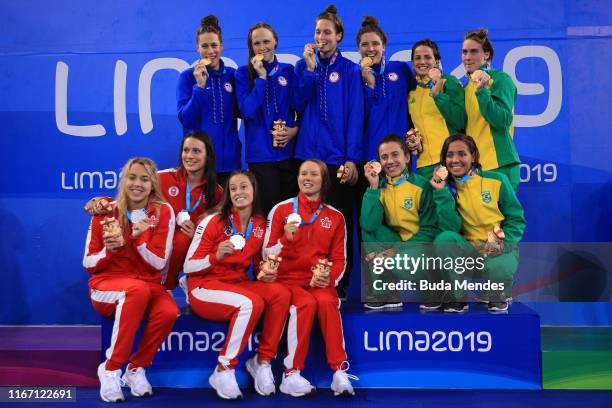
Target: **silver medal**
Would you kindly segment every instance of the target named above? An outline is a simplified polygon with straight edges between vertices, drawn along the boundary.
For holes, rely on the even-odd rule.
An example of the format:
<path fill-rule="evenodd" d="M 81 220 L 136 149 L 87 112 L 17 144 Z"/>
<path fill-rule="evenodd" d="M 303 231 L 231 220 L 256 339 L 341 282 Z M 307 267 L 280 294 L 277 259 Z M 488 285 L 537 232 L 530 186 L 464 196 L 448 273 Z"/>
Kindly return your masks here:
<path fill-rule="evenodd" d="M 246 243 L 246 241 L 244 237 L 240 235 L 236 234 L 231 236 L 229 240 L 233 245 L 236 250 L 241 250 L 245 247 Z"/>

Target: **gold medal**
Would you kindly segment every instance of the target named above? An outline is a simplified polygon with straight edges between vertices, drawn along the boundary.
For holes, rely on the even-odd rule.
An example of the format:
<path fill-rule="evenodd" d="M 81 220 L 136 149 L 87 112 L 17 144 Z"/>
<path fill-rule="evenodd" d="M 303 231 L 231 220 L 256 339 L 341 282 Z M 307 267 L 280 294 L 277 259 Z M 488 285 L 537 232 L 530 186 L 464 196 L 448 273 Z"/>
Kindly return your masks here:
<path fill-rule="evenodd" d="M 360 62 L 360 66 L 363 68 L 365 67 L 369 67 L 373 65 L 373 60 L 371 57 L 367 56 L 366 56 L 362 58 Z"/>
<path fill-rule="evenodd" d="M 262 54 L 256 54 L 254 57 L 255 60 L 258 61 L 263 61 L 264 57 L 264 55 Z"/>

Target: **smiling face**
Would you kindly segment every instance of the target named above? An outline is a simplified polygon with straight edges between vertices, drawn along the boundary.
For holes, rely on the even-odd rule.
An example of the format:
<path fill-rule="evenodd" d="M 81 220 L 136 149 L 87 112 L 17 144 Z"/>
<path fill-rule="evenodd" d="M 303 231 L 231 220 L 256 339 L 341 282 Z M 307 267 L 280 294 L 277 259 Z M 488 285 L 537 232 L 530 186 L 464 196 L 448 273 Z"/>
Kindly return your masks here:
<path fill-rule="evenodd" d="M 298 186 L 300 191 L 309 198 L 316 199 L 319 197 L 322 187 L 323 179 L 320 167 L 315 163 L 311 161 L 305 161 L 300 167 L 298 177 Z"/>
<path fill-rule="evenodd" d="M 195 138 L 189 137 L 184 140 L 181 156 L 182 164 L 186 171 L 191 174 L 195 174 L 199 172 L 203 173 L 206 162 L 206 148 L 204 142 Z"/>
<path fill-rule="evenodd" d="M 132 209 L 145 208 L 152 190 L 152 183 L 149 175 L 144 166 L 138 163 L 134 163 L 129 169 L 127 174 L 125 187 L 128 200 L 128 207 Z"/>
<path fill-rule="evenodd" d="M 207 58 L 211 60 L 211 64 L 210 64 L 213 69 L 218 69 L 219 67 L 221 57 L 221 53 L 223 49 L 223 45 L 220 40 L 218 35 L 215 33 L 204 32 L 198 36 L 198 44 L 197 48 L 201 58 Z"/>
<path fill-rule="evenodd" d="M 490 53 L 484 51 L 483 46 L 479 43 L 475 41 L 470 39 L 466 39 L 462 45 L 462 62 L 468 74 L 470 74 L 479 69 L 484 63 L 488 61 L 490 57 Z"/>
<path fill-rule="evenodd" d="M 336 50 L 338 44 L 342 38 L 342 34 L 336 32 L 336 27 L 332 21 L 324 19 L 319 19 L 316 23 L 314 39 L 317 44 L 321 45 L 320 49 L 320 55 L 325 58 L 331 56 Z"/>
<path fill-rule="evenodd" d="M 238 210 L 246 209 L 251 207 L 253 203 L 254 191 L 252 183 L 246 175 L 242 174 L 238 174 L 231 177 L 228 183 L 231 201 L 234 208 Z"/>
<path fill-rule="evenodd" d="M 468 145 L 462 141 L 458 140 L 449 144 L 446 156 L 446 166 L 452 176 L 458 178 L 467 174 L 475 161 L 474 155 L 470 151 Z"/>
<path fill-rule="evenodd" d="M 434 52 L 432 48 L 425 45 L 421 45 L 416 48 L 412 57 L 412 63 L 416 74 L 420 76 L 428 75 L 429 70 L 439 65 L 439 61 L 435 59 Z"/>
<path fill-rule="evenodd" d="M 362 58 L 367 56 L 372 58 L 374 64 L 378 64 L 381 62 L 385 49 L 385 47 L 382 40 L 378 34 L 374 32 L 368 32 L 361 35 L 359 45 L 359 52 Z"/>
<path fill-rule="evenodd" d="M 396 177 L 400 176 L 408 164 L 409 164 L 410 158 L 409 154 L 404 151 L 401 145 L 397 142 L 393 141 L 394 142 L 383 143 L 379 146 L 378 151 L 381 164 L 386 175 L 390 177 Z"/>
<path fill-rule="evenodd" d="M 273 34 L 271 31 L 265 28 L 258 28 L 252 31 L 251 38 L 251 44 L 254 54 L 264 54 L 264 61 L 268 62 L 272 62 L 274 58 L 274 54 L 277 44 Z"/>

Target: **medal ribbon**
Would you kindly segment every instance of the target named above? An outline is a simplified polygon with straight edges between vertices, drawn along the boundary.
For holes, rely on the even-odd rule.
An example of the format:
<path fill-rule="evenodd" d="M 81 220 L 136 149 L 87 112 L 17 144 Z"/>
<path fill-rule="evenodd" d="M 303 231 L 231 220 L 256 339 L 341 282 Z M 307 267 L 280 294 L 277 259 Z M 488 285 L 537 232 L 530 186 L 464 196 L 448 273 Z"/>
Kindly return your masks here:
<path fill-rule="evenodd" d="M 382 76 L 384 73 L 386 64 L 384 54 L 383 56 L 380 65 L 379 73 L 378 71 L 377 73 L 375 69 L 372 69 L 372 72 L 374 76 Z"/>
<path fill-rule="evenodd" d="M 458 186 L 468 181 L 475 173 L 472 169 L 468 173 L 455 182 L 455 186 Z M 451 187 L 447 185 L 447 187 L 453 195 L 454 197 L 457 193 L 457 188 L 453 187 Z"/>
<path fill-rule="evenodd" d="M 200 195 L 197 201 L 194 205 L 195 206 L 191 207 L 191 194 L 190 183 L 191 182 L 187 181 L 186 192 L 186 206 L 184 210 L 188 212 L 189 213 L 193 212 L 198 208 L 203 196 L 201 191 Z"/>
<path fill-rule="evenodd" d="M 428 82 L 418 81 L 417 82 L 417 86 L 424 88 L 429 88 L 430 90 L 433 86 L 433 83 L 431 79 L 430 78 Z"/>
<path fill-rule="evenodd" d="M 404 182 L 407 181 L 408 175 L 408 168 L 406 168 L 403 172 L 401 177 L 393 183 L 392 183 L 385 179 L 385 182 L 386 184 L 394 186 L 394 187 L 399 185 Z"/>
<path fill-rule="evenodd" d="M 274 65 L 274 66 L 267 74 L 268 77 L 272 78 L 278 71 L 279 64 L 278 63 Z"/>
<path fill-rule="evenodd" d="M 251 234 L 253 226 L 252 223 L 253 219 L 251 216 L 248 223 L 247 228 L 245 233 L 238 232 L 233 221 L 233 213 L 230 217 L 230 222 L 232 230 L 233 235 L 239 235 L 245 238 L 247 241 Z"/>
<path fill-rule="evenodd" d="M 322 65 L 320 59 L 318 50 L 317 49 L 314 53 L 316 64 L 315 63 L 315 68 L 317 67 L 321 67 Z M 328 65 L 329 66 L 333 65 L 338 55 L 338 50 L 336 50 L 332 56 Z"/>
<path fill-rule="evenodd" d="M 308 222 L 301 221 L 300 226 L 312 224 L 316 219 L 322 210 L 323 208 L 323 204 L 321 203 L 316 211 L 313 215 Z M 299 214 L 298 209 L 298 198 L 294 197 L 293 201 L 293 205 L 294 213 Z"/>

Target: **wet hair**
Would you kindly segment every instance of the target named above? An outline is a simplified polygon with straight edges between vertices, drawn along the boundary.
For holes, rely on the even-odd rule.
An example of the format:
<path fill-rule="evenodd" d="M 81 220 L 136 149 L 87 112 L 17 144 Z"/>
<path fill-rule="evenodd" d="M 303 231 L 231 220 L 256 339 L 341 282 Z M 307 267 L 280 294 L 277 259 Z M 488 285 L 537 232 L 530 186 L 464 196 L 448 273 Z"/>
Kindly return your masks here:
<path fill-rule="evenodd" d="M 254 86 L 254 82 L 258 75 L 250 62 L 255 55 L 253 48 L 252 41 L 252 33 L 257 29 L 261 28 L 266 29 L 271 32 L 276 42 L 275 47 L 275 50 L 279 43 L 279 39 L 276 32 L 271 25 L 263 22 L 260 22 L 253 25 L 249 30 L 247 38 L 248 54 L 248 58 L 247 62 L 249 77 L 251 88 L 255 87 Z"/>
<path fill-rule="evenodd" d="M 216 194 L 217 179 L 215 167 L 216 167 L 216 158 L 212 142 L 207 132 L 201 131 L 193 131 L 186 134 L 182 139 L 179 151 L 178 169 L 183 171 L 182 153 L 186 140 L 192 138 L 201 141 L 205 147 L 206 155 L 203 178 L 207 181 L 204 190 L 204 195 L 206 206 L 209 207 L 216 205 L 215 198 Z"/>
<path fill-rule="evenodd" d="M 475 141 L 471 136 L 463 134 L 455 134 L 448 137 L 444 142 L 441 151 L 440 160 L 440 164 L 446 167 L 446 157 L 451 143 L 458 141 L 465 143 L 470 153 L 474 157 L 473 169 L 481 169 L 482 167 L 479 161 L 479 151 Z M 455 182 L 452 177 L 448 177 L 446 181 L 451 188 L 456 188 Z"/>
<path fill-rule="evenodd" d="M 361 35 L 368 33 L 373 33 L 377 34 L 380 38 L 384 47 L 387 43 L 387 37 L 385 33 L 379 25 L 377 19 L 372 16 L 364 16 L 362 22 L 361 27 L 357 34 L 356 39 L 358 49 L 361 41 Z"/>
<path fill-rule="evenodd" d="M 127 219 L 126 212 L 128 209 L 129 200 L 127 194 L 127 180 L 131 167 L 137 163 L 143 166 L 148 176 L 151 183 L 151 191 L 147 200 L 146 206 L 153 204 L 155 207 L 155 215 L 158 220 L 160 209 L 159 204 L 168 202 L 161 193 L 160 183 L 156 164 L 150 158 L 138 157 L 129 159 L 122 169 L 116 199 L 119 222 L 122 228 L 123 234 L 126 239 L 131 235 L 131 229 L 129 220 Z"/>
<path fill-rule="evenodd" d="M 322 181 L 321 184 L 321 189 L 319 194 L 320 202 L 325 204 L 329 191 L 331 182 L 328 168 L 326 164 L 322 161 L 318 159 L 312 158 L 304 161 L 300 166 L 298 172 L 298 178 L 303 165 L 308 162 L 312 162 L 318 166 L 321 176 Z"/>
<path fill-rule="evenodd" d="M 208 15 L 201 19 L 200 25 L 196 32 L 196 47 L 199 40 L 199 36 L 204 33 L 214 33 L 218 35 L 220 44 L 223 44 L 222 31 L 219 25 L 219 22 L 216 16 L 212 15 Z"/>
<path fill-rule="evenodd" d="M 394 142 L 399 144 L 402 149 L 402 150 L 406 155 L 410 155 L 410 150 L 409 152 L 408 146 L 405 139 L 401 136 L 397 134 L 393 133 L 392 133 L 383 137 L 380 141 L 377 148 L 378 159 L 380 162 L 380 155 L 378 152 L 379 149 L 382 144 Z"/>
<path fill-rule="evenodd" d="M 327 20 L 333 23 L 335 27 L 336 34 L 342 34 L 339 42 L 343 40 L 344 34 L 343 36 L 344 31 L 343 24 L 340 18 L 337 14 L 337 9 L 334 4 L 330 4 L 324 11 L 317 16 L 316 21 L 323 20 L 321 19 Z"/>
<path fill-rule="evenodd" d="M 488 29 L 484 28 L 478 28 L 477 30 L 468 32 L 464 35 L 462 43 L 469 39 L 475 41 L 481 45 L 484 51 L 489 53 L 488 61 L 492 61 L 493 59 L 494 52 L 492 44 L 488 36 Z"/>
<path fill-rule="evenodd" d="M 231 172 L 226 182 L 224 187 L 222 200 L 217 207 L 216 211 L 220 212 L 221 219 L 226 223 L 229 223 L 229 219 L 233 205 L 231 198 L 229 185 L 232 178 L 238 175 L 243 175 L 248 178 L 253 188 L 253 201 L 251 207 L 251 215 L 263 217 L 260 205 L 258 186 L 255 176 L 250 171 L 239 169 Z"/>
<path fill-rule="evenodd" d="M 441 56 L 439 48 L 436 42 L 428 38 L 424 39 L 422 39 L 418 41 L 413 45 L 412 50 L 412 54 L 410 55 L 414 56 L 416 49 L 420 46 L 424 46 L 428 47 L 432 49 L 435 60 L 440 61 L 441 61 Z"/>

